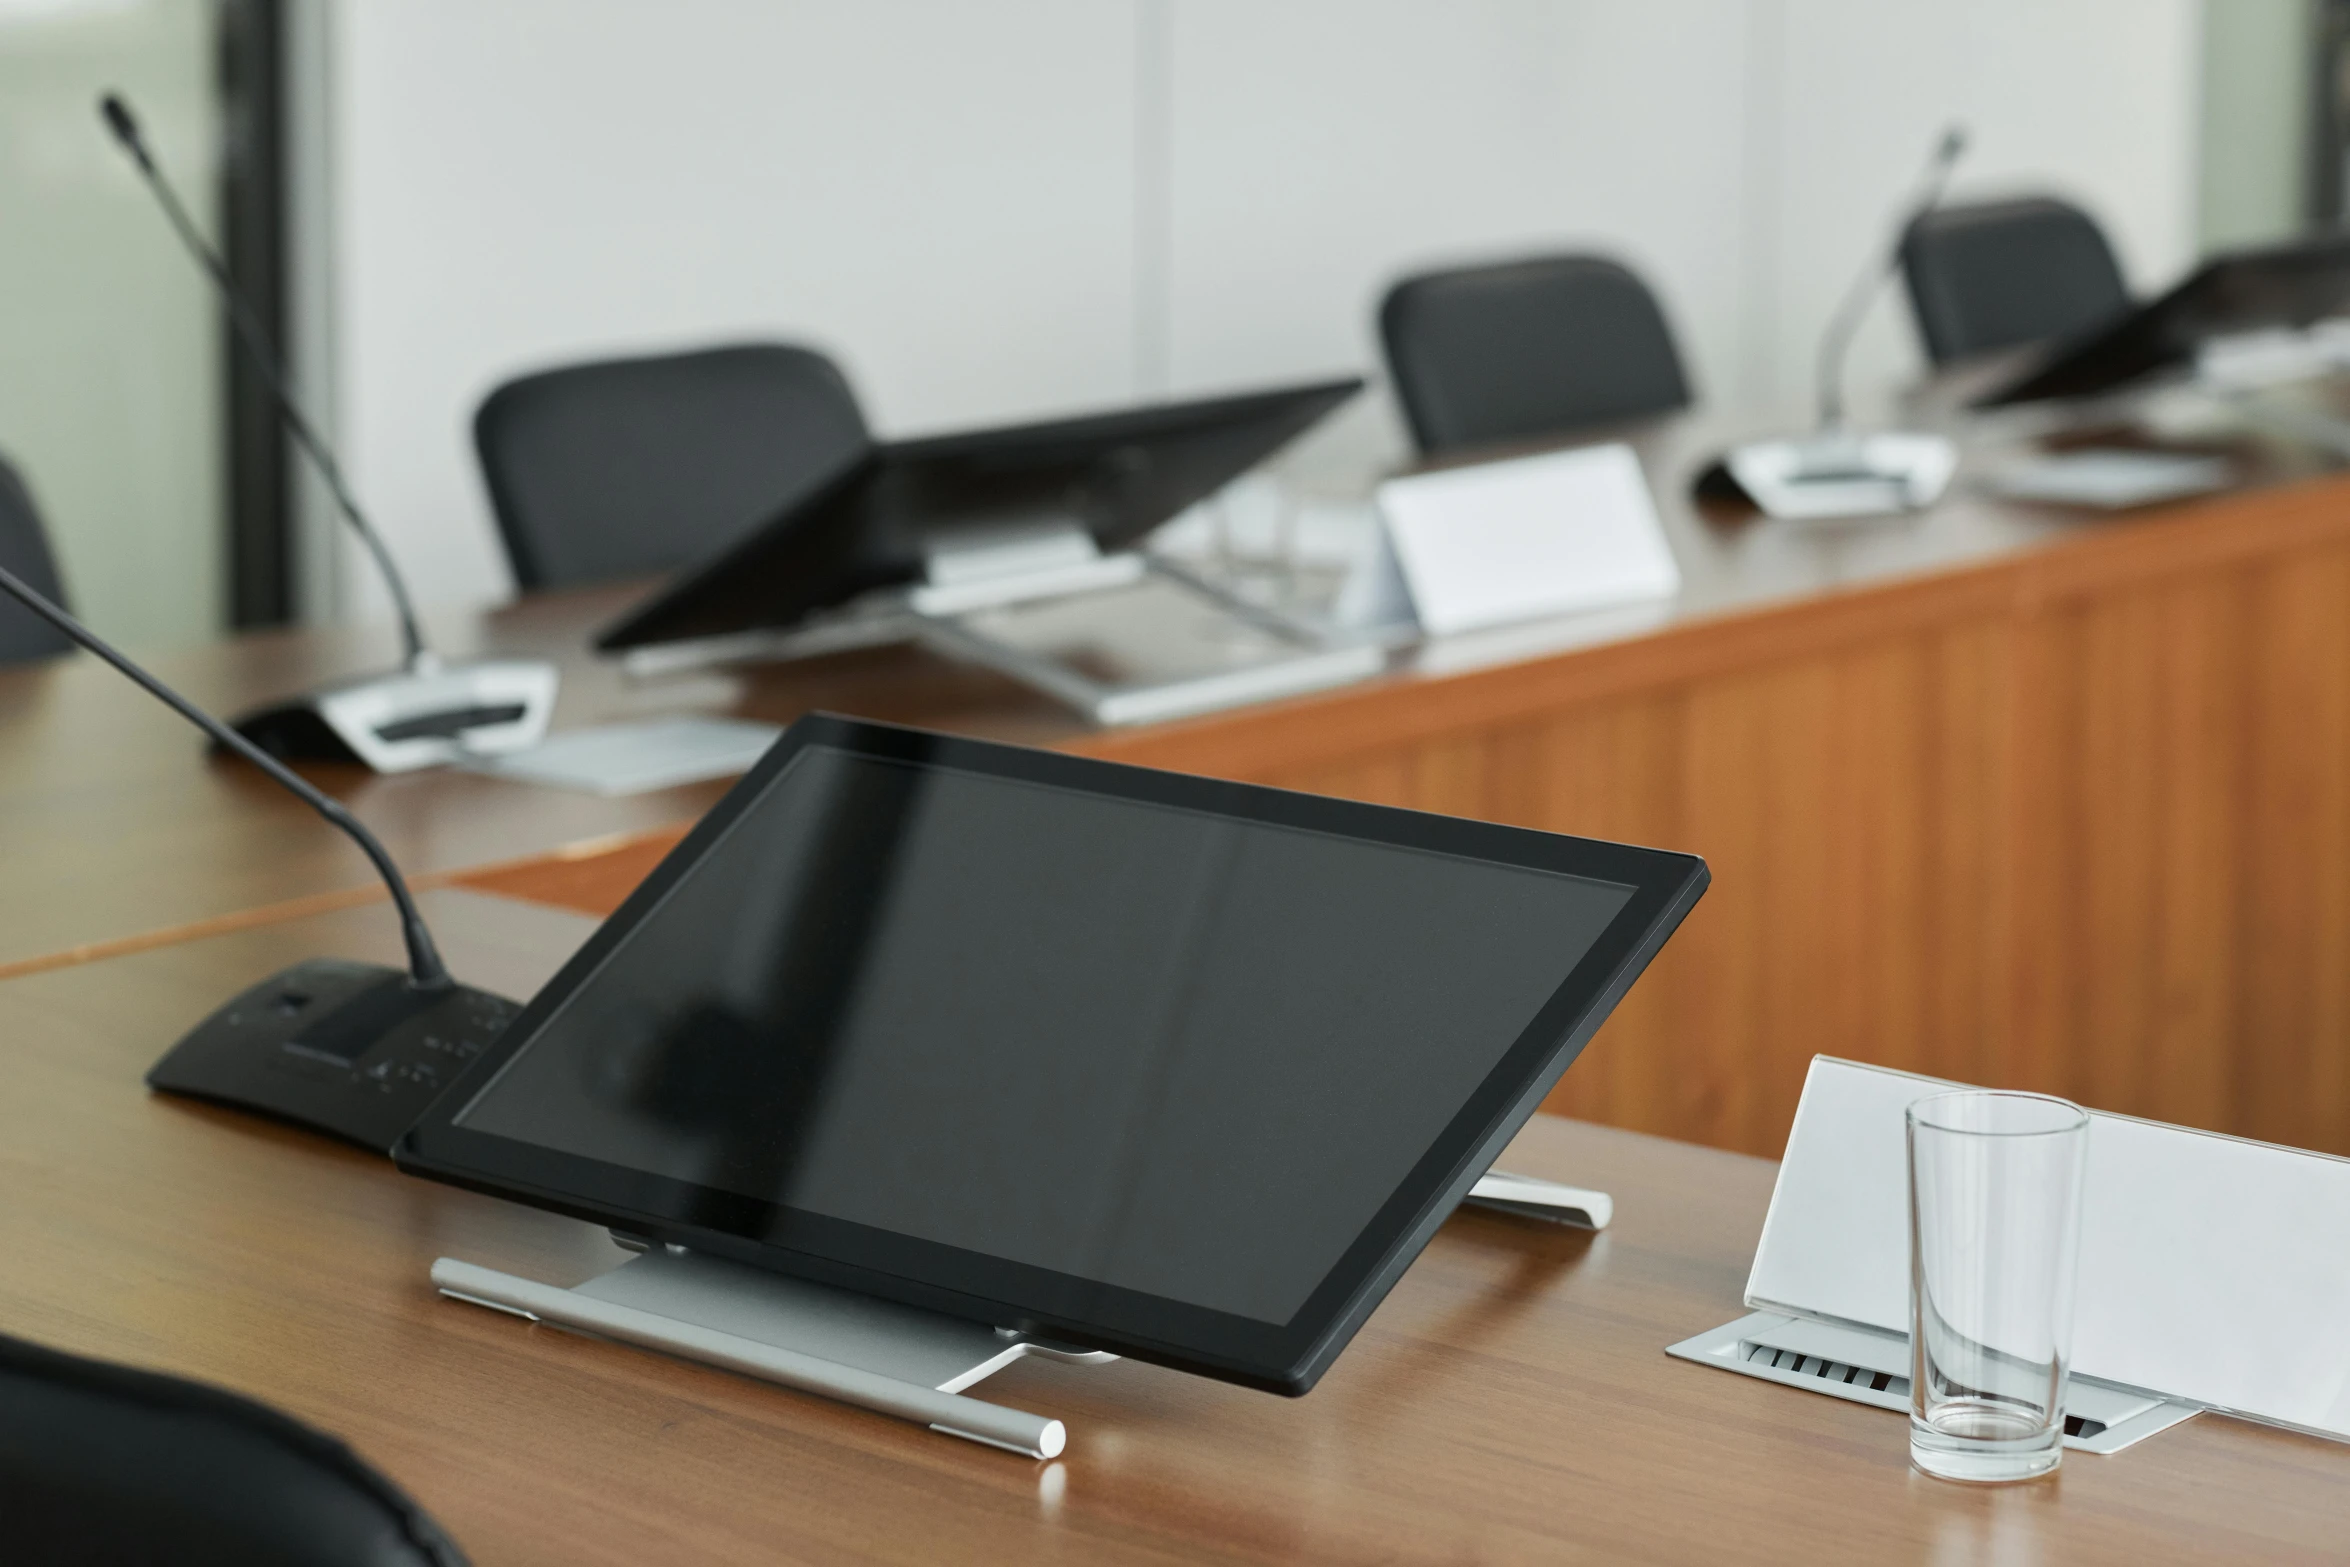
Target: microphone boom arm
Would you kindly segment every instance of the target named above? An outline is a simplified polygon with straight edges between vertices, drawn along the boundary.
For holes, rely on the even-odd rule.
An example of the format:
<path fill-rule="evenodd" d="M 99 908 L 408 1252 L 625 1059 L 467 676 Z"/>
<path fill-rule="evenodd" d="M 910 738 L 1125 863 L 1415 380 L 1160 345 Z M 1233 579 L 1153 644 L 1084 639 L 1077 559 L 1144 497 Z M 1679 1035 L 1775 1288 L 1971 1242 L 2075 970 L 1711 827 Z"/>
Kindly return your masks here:
<path fill-rule="evenodd" d="M 1937 204 L 1967 143 L 1965 128 L 1953 124 L 1941 136 L 1912 200 L 1904 206 L 1893 240 L 1881 255 L 1873 255 L 1845 294 L 1830 322 L 1821 344 L 1817 368 L 1817 406 L 1819 431 L 1830 434 L 1843 428 L 1845 417 L 1842 382 L 1845 359 L 1878 289 L 1898 260 L 1901 238 L 1910 224 Z"/>
<path fill-rule="evenodd" d="M 112 135 L 125 148 L 161 206 L 179 241 L 212 280 L 233 330 L 253 366 L 264 379 L 292 435 L 324 479 L 340 511 L 369 550 L 393 598 L 404 644 L 403 665 L 415 673 L 434 666 L 403 578 L 382 539 L 359 508 L 330 449 L 300 409 L 247 302 L 231 280 L 221 257 L 202 236 L 177 194 L 154 161 L 131 110 L 120 96 L 110 93 L 100 99 L 101 116 Z"/>
<path fill-rule="evenodd" d="M 366 854 L 388 888 L 397 907 L 408 952 L 411 983 L 421 989 L 443 989 L 453 983 L 401 873 L 380 841 L 344 807 L 241 735 L 177 693 L 6 568 L 0 566 L 0 588 L 82 647 L 98 656 L 219 743 L 255 765 L 354 840 Z"/>

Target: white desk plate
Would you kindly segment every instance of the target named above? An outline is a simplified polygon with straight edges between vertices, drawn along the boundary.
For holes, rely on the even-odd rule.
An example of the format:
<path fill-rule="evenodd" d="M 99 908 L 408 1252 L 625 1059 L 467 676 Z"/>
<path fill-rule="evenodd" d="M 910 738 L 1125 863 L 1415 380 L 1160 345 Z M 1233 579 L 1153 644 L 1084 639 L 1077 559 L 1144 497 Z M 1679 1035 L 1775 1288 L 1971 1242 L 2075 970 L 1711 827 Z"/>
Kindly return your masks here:
<path fill-rule="evenodd" d="M 1378 492 L 1378 508 L 1420 626 L 1432 636 L 1630 601 L 1669 597 L 1679 590 L 1681 577 L 1637 458 L 1628 446 L 1616 444 L 1423 473 L 1389 481 Z"/>
<path fill-rule="evenodd" d="M 2093 1114 L 2075 1325 L 2074 1370 L 2094 1380 L 2341 1440 L 2350 1436 L 2350 1161 L 2099 1112 Z M 1748 1307 L 1905 1334 L 1909 1287 L 1904 1110 L 1912 1101 L 1956 1084 L 1818 1056 L 1812 1063 L 1748 1283 Z"/>

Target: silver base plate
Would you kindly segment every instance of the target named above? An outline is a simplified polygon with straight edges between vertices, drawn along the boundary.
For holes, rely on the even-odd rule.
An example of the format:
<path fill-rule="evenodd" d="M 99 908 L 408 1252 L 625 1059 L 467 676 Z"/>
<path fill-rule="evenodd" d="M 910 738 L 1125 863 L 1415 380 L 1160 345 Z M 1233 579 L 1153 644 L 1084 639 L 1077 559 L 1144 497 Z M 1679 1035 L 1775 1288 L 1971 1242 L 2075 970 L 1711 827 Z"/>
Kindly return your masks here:
<path fill-rule="evenodd" d="M 435 1262 L 432 1281 L 448 1297 L 543 1322 L 688 1358 L 915 1421 L 937 1431 L 1041 1459 L 1059 1456 L 1067 1441 L 1062 1422 L 964 1396 L 961 1391 L 1025 1355 L 1090 1365 L 1114 1361 L 1117 1356 L 1029 1339 L 1010 1332 L 671 1248 L 657 1247 L 578 1287 L 566 1290 L 445 1257 Z"/>
<path fill-rule="evenodd" d="M 1900 1413 L 1910 1409 L 1910 1354 L 1908 1337 L 1768 1313 L 1755 1313 L 1667 1348 L 1670 1356 Z M 2077 1377 L 2068 1382 L 2065 1447 L 2103 1455 L 2117 1452 L 2195 1415 L 2196 1408 Z"/>
<path fill-rule="evenodd" d="M 1120 1358 L 1113 1354 L 1048 1344 L 975 1323 L 690 1253 L 656 1248 L 577 1287 L 574 1293 L 813 1355 L 829 1361 L 946 1392 L 960 1392 L 1026 1355 L 1038 1355 L 1083 1364 L 1105 1364 Z"/>

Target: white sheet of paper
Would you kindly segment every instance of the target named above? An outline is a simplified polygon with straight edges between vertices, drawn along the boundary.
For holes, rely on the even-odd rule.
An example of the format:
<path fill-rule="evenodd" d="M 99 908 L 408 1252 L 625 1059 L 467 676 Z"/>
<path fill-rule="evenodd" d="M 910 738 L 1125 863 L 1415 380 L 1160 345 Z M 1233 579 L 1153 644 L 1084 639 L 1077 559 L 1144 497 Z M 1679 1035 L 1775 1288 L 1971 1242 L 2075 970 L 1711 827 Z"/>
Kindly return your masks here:
<path fill-rule="evenodd" d="M 2085 1375 L 2350 1440 L 2350 1161 L 2097 1112 L 2093 1114 L 2074 1343 L 2074 1367 Z M 1750 1305 L 1908 1331 L 1907 1173 L 1903 1112 L 1913 1100 L 1956 1084 L 1820 1057 L 1813 1061 L 1747 1288 Z"/>
<path fill-rule="evenodd" d="M 1379 488 L 1378 506 L 1420 625 L 1433 636 L 1526 619 L 1675 594 L 1682 579 L 1637 459 L 1628 446 L 1615 444 L 1419 474 L 1390 481 Z"/>
<path fill-rule="evenodd" d="M 683 715 L 558 732 L 529 750 L 468 762 L 473 770 L 513 780 L 609 796 L 626 795 L 746 773 L 783 732 L 772 724 L 697 715 Z"/>

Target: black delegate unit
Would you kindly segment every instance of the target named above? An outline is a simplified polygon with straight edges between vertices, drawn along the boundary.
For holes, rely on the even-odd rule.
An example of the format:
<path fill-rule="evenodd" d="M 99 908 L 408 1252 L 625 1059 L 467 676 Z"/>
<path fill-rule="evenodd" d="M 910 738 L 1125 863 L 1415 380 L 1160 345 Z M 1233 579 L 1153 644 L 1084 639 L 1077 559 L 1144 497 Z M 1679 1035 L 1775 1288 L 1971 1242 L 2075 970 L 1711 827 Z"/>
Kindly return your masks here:
<path fill-rule="evenodd" d="M 1708 873 L 1693 857 L 818 716 L 794 725 L 394 1148 L 403 1169 L 609 1225 L 618 1232 L 956 1316 L 1295 1395 L 1311 1386 L 1522 1124 L 1702 893 Z"/>

